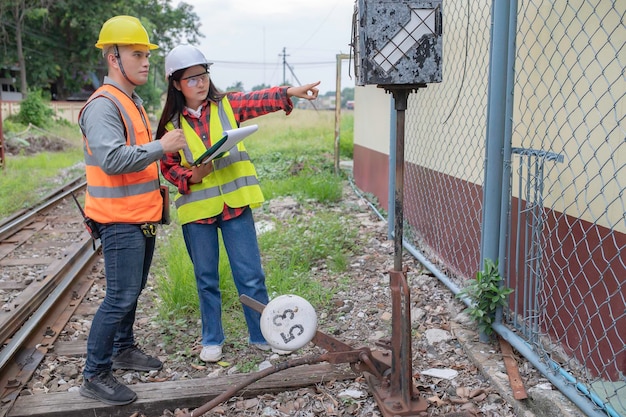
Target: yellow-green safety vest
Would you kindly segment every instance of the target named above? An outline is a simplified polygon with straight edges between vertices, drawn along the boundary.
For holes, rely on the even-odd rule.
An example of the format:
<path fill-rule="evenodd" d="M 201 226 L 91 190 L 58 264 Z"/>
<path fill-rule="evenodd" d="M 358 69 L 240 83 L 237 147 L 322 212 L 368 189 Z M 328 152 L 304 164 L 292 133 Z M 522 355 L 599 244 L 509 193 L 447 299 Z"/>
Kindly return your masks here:
<path fill-rule="evenodd" d="M 179 223 L 184 224 L 216 216 L 222 212 L 225 204 L 232 208 L 238 208 L 249 206 L 253 208 L 261 205 L 265 199 L 259 184 L 256 171 L 242 142 L 238 144 L 222 156 L 211 161 L 214 170 L 199 183 L 190 185 L 190 193 L 183 195 L 179 193 L 175 196 L 175 205 L 177 209 Z M 225 97 L 217 104 L 210 102 L 210 136 L 215 141 L 223 137 L 223 131 L 238 127 L 229 100 Z M 180 151 L 182 165 L 190 169 L 192 163 L 204 153 L 207 149 L 204 143 L 184 117 L 180 114 L 179 123 L 187 140 L 187 146 Z M 169 122 L 166 126 L 167 131 L 175 128 L 173 123 Z"/>

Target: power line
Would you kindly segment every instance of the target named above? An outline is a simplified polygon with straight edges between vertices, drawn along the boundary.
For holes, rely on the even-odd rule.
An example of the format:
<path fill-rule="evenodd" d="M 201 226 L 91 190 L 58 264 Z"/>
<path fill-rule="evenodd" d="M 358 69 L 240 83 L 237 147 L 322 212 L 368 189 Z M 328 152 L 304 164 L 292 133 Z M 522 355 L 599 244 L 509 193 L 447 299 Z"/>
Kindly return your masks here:
<path fill-rule="evenodd" d="M 317 27 L 306 40 L 298 49 L 301 50 L 317 33 L 324 25 L 327 20 L 332 14 L 341 0 L 337 0 L 335 4 L 324 18 Z"/>
<path fill-rule="evenodd" d="M 224 65 L 245 66 L 271 67 L 277 65 L 277 63 L 252 62 L 248 61 L 231 61 L 210 59 L 212 63 Z M 291 65 L 304 66 L 317 66 L 336 65 L 336 61 L 316 61 L 312 62 L 295 62 Z"/>

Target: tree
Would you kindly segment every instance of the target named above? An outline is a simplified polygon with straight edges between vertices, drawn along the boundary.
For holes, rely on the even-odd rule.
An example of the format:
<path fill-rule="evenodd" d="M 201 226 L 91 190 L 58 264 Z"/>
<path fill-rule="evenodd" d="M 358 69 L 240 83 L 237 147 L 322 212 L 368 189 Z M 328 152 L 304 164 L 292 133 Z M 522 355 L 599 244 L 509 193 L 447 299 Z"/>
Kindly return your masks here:
<path fill-rule="evenodd" d="M 341 106 L 345 108 L 348 101 L 353 101 L 354 99 L 354 88 L 352 87 L 347 87 L 349 88 L 344 88 L 341 92 Z"/>
<path fill-rule="evenodd" d="M 26 63 L 23 44 L 23 31 L 26 18 L 29 14 L 36 15 L 42 15 L 47 13 L 47 7 L 51 0 L 4 0 L 3 5 L 0 11 L 3 15 L 11 16 L 15 34 L 15 50 L 17 57 L 18 65 L 20 69 L 20 89 L 23 97 L 26 97 L 28 91 Z"/>
<path fill-rule="evenodd" d="M 24 39 L 23 48 L 28 58 L 29 66 L 28 71 L 21 71 L 31 87 L 49 90 L 60 99 L 65 99 L 87 88 L 93 89 L 98 86 L 107 71 L 99 50 L 95 46 L 101 26 L 107 19 L 116 15 L 128 14 L 139 17 L 149 34 L 150 40 L 161 48 L 153 51 L 151 61 L 153 72 L 152 82 L 145 89 L 163 89 L 164 84 L 163 65 L 163 57 L 174 45 L 181 43 L 196 43 L 201 36 L 199 30 L 199 18 L 193 11 L 193 7 L 183 2 L 173 7 L 170 0 L 111 0 L 106 2 L 78 0 L 67 0 L 53 1 L 46 0 L 49 4 L 45 13 L 29 13 L 24 16 Z M 9 19 L 7 4 L 30 2 L 34 4 L 35 0 L 1 0 L 0 17 L 3 24 Z M 17 36 L 10 30 L 2 37 L 6 51 L 15 50 L 17 43 Z M 15 62 L 15 56 L 5 58 L 8 62 Z M 84 95 L 88 95 L 88 91 L 83 91 Z M 159 93 L 150 95 L 159 97 Z"/>
<path fill-rule="evenodd" d="M 257 91 L 265 89 L 272 87 L 264 83 L 263 84 L 257 85 L 253 87 L 252 86 L 252 91 Z"/>
<path fill-rule="evenodd" d="M 241 92 L 245 91 L 244 88 L 243 84 L 241 81 L 237 81 L 232 85 L 226 88 L 226 91 L 229 92 L 234 91 Z"/>

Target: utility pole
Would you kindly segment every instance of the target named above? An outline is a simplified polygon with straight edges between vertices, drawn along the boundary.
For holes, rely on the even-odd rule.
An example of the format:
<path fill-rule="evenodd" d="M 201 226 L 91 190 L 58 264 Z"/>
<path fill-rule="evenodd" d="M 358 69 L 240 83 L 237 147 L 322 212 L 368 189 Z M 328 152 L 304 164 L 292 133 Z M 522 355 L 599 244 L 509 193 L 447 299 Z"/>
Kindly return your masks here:
<path fill-rule="evenodd" d="M 278 55 L 283 57 L 283 85 L 286 85 L 286 66 L 287 68 L 286 56 L 290 56 L 287 54 L 286 53 L 286 47 L 283 47 L 283 53 Z"/>
<path fill-rule="evenodd" d="M 335 131 L 334 154 L 334 163 L 335 175 L 339 175 L 340 169 L 340 135 L 341 113 L 341 86 L 342 64 L 342 60 L 350 59 L 352 55 L 346 54 L 336 54 L 336 84 L 335 107 Z"/>

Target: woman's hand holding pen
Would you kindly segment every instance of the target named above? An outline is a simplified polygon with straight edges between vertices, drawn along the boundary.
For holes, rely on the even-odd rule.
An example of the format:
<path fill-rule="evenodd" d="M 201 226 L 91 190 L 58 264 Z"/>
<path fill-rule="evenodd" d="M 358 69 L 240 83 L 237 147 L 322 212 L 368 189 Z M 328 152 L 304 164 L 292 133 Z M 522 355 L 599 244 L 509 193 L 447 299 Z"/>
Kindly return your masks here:
<path fill-rule="evenodd" d="M 191 168 L 192 174 L 189 181 L 193 184 L 201 182 L 204 177 L 210 174 L 213 170 L 213 164 L 210 162 L 206 164 L 201 164 L 197 166 L 194 166 Z"/>
<path fill-rule="evenodd" d="M 312 100 L 316 99 L 318 95 L 319 91 L 317 87 L 320 83 L 320 81 L 313 83 L 304 85 L 296 87 L 288 87 L 287 92 L 288 96 L 292 97 L 293 96 L 305 99 Z"/>

